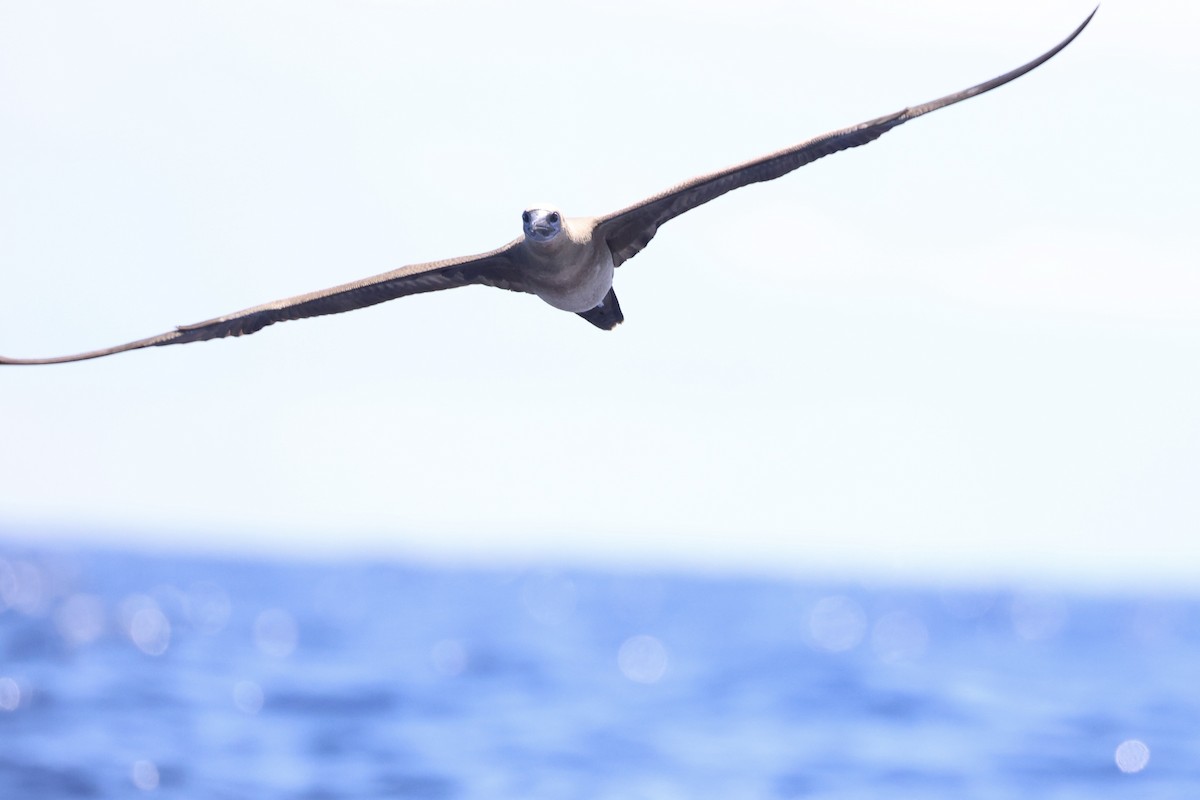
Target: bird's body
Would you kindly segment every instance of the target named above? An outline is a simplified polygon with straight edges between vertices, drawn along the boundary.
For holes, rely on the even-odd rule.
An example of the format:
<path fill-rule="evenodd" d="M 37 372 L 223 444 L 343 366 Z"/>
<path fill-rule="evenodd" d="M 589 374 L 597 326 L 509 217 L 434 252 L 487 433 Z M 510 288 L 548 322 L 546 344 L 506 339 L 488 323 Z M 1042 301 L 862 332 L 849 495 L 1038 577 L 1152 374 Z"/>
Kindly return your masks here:
<path fill-rule="evenodd" d="M 596 219 L 588 217 L 566 218 L 555 209 L 537 208 L 526 211 L 535 222 L 557 214 L 561 231 L 551 238 L 540 240 L 527 234 L 515 247 L 513 256 L 526 280 L 529 291 L 557 309 L 577 313 L 585 312 L 599 305 L 612 287 L 615 268 L 611 251 L 602 237 L 594 236 Z"/>
<path fill-rule="evenodd" d="M 692 179 L 614 213 L 596 217 L 566 217 L 550 205 L 531 207 L 522 214 L 524 234 L 501 248 L 486 253 L 409 266 L 350 283 L 265 304 L 114 347 L 54 358 L 18 359 L 0 356 L 0 364 L 43 364 L 85 360 L 134 349 L 250 334 L 276 322 L 344 312 L 415 294 L 475 284 L 534 294 L 556 309 L 576 313 L 595 326 L 608 331 L 624 320 L 612 284 L 615 270 L 640 252 L 667 221 L 739 187 L 777 178 L 829 154 L 866 144 L 907 121 L 999 87 L 1043 64 L 1073 41 L 1091 20 L 1095 10 L 1069 37 L 1031 62 L 991 80 L 934 101 L 816 137 L 798 145 L 750 161 Z"/>

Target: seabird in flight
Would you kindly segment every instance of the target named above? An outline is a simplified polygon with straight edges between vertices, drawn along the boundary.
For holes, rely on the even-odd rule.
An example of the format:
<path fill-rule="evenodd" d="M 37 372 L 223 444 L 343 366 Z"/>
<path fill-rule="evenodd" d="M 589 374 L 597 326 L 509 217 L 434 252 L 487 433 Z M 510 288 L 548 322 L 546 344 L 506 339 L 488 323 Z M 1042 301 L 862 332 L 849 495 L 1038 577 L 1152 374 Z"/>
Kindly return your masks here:
<path fill-rule="evenodd" d="M 665 222 L 737 188 L 778 178 L 829 154 L 868 143 L 910 120 L 1002 86 L 1046 62 L 1073 41 L 1094 17 L 1095 10 L 1061 43 L 1029 63 L 986 82 L 933 101 L 814 138 L 801 144 L 722 170 L 694 178 L 619 211 L 598 217 L 568 217 L 552 206 L 530 208 L 522 213 L 523 235 L 500 248 L 486 253 L 408 266 L 346 284 L 269 303 L 110 348 L 57 357 L 34 359 L 0 358 L 0 364 L 46 364 L 84 360 L 142 348 L 250 334 L 276 322 L 351 311 L 409 295 L 475 284 L 534 294 L 555 308 L 575 313 L 597 327 L 609 331 L 624 319 L 612 285 L 614 270 L 644 249 Z"/>

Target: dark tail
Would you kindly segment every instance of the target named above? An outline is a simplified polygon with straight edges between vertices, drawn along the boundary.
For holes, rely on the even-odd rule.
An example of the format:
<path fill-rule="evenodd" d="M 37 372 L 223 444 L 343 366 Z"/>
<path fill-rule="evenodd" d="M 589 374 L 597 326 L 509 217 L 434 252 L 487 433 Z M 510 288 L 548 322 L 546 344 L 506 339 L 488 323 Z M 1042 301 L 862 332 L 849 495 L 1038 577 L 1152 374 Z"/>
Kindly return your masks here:
<path fill-rule="evenodd" d="M 623 315 L 614 290 L 610 288 L 601 303 L 588 311 L 578 313 L 578 315 L 600 329 L 611 330 L 617 325 L 624 321 Z"/>

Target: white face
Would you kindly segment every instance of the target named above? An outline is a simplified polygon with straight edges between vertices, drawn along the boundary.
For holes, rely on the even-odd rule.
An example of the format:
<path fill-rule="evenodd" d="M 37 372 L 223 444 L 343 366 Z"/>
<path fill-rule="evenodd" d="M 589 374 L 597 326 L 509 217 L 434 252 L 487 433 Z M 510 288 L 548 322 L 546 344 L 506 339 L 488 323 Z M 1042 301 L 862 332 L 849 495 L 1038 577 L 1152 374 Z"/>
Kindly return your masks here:
<path fill-rule="evenodd" d="M 559 235 L 562 229 L 562 216 L 556 209 L 531 208 L 523 212 L 522 217 L 524 233 L 527 239 L 539 243 L 549 242 Z"/>

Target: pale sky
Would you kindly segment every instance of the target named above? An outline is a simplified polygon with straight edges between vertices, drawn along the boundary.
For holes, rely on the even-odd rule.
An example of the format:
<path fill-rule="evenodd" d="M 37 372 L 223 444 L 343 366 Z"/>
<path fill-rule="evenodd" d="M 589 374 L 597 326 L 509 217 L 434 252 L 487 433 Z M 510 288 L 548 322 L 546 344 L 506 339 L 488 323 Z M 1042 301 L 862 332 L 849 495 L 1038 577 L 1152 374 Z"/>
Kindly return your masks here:
<path fill-rule="evenodd" d="M 248 338 L 147 350 L 79 364 L 0 370 L 0 537 L 62 535 L 126 547 L 591 564 L 965 580 L 995 578 L 1092 584 L 1189 585 L 1200 578 L 1200 269 L 1195 32 L 1200 12 L 1194 3 L 1109 0 L 1077 41 L 1040 69 L 992 93 L 929 116 L 767 185 L 746 188 L 673 221 L 616 276 L 626 324 L 607 334 L 534 298 L 480 287 L 408 298 L 351 314 L 276 325 Z M 604 213 L 704 172 L 963 88 L 1014 68 L 1060 41 L 1092 10 L 1079 2 L 672 2 L 543 3 L 525 8 L 481 2 L 0 2 L 0 354 L 43 357 L 110 345 L 410 263 L 488 250 L 519 236 L 522 208 L 551 201 L 570 214 Z"/>

